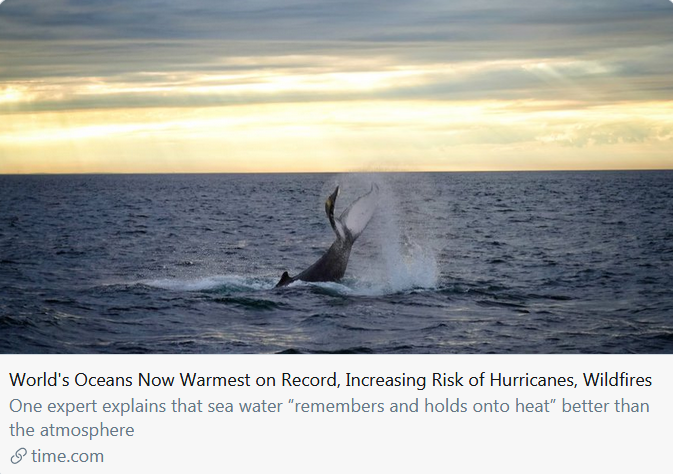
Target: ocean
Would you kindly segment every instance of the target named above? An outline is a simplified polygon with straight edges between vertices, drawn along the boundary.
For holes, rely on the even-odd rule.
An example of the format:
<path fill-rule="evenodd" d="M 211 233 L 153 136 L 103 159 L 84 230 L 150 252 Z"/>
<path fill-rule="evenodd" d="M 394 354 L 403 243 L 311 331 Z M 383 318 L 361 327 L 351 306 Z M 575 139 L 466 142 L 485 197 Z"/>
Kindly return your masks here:
<path fill-rule="evenodd" d="M 601 172 L 519 172 L 475 173 L 72 175 L 0 176 L 0 353 L 656 353 L 673 353 L 673 171 L 605 171 Z M 325 198 L 340 184 L 336 216 L 374 183 L 381 189 L 376 214 L 354 246 L 344 280 L 332 283 L 295 283 L 285 288 L 274 288 L 284 270 L 294 276 L 318 259 L 335 239 L 324 210 Z"/>

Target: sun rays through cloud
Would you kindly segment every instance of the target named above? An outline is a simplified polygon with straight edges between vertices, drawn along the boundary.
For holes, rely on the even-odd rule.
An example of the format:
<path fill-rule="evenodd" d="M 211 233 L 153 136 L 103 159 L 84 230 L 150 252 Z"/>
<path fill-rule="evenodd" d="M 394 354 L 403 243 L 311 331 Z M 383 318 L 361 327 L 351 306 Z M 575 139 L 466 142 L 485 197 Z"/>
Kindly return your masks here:
<path fill-rule="evenodd" d="M 129 2 L 82 3 L 63 0 L 48 3 L 29 0 L 4 4 L 0 10 L 0 173 L 65 172 L 238 172 L 418 170 L 595 169 L 673 168 L 673 112 L 671 6 L 641 1 L 543 3 L 530 10 L 513 2 L 484 4 L 422 1 L 413 9 L 401 1 L 361 5 L 343 2 L 283 1 L 254 1 L 244 6 L 227 2 L 200 2 L 191 6 L 159 1 L 155 10 Z"/>

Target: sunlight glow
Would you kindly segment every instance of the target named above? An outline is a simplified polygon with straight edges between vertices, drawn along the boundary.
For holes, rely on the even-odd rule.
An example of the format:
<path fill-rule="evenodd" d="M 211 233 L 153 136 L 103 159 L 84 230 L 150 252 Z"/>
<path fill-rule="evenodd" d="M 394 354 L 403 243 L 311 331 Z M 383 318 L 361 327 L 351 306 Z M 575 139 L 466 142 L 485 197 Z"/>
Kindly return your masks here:
<path fill-rule="evenodd" d="M 0 134 L 0 148 L 10 151 L 1 172 L 22 172 L 21 162 L 41 161 L 51 172 L 122 172 L 130 168 L 137 171 L 318 171 L 519 169 L 568 169 L 568 160 L 573 156 L 571 168 L 586 168 L 589 158 L 621 168 L 633 167 L 633 163 L 615 153 L 614 145 L 631 145 L 622 150 L 646 147 L 656 158 L 650 165 L 657 167 L 670 166 L 670 155 L 664 151 L 673 139 L 673 103 L 647 103 L 558 110 L 563 105 L 555 102 L 515 101 L 433 102 L 409 101 L 405 103 L 377 101 L 353 101 L 298 104 L 269 104 L 220 107 L 62 112 L 16 115 L 10 130 Z M 76 152 L 79 160 L 71 159 Z"/>
<path fill-rule="evenodd" d="M 664 151 L 673 143 L 673 101 L 594 102 L 582 77 L 608 78 L 614 69 L 606 62 L 562 58 L 485 61 L 450 63 L 400 64 L 383 57 L 365 63 L 361 59 L 324 56 L 232 57 L 225 61 L 228 72 L 143 72 L 118 76 L 45 78 L 0 86 L 0 112 L 11 118 L 0 125 L 0 173 L 47 172 L 177 172 L 435 170 L 641 168 L 647 155 L 647 167 L 673 167 L 673 157 Z M 521 74 L 537 81 L 560 83 L 569 94 L 555 98 L 486 98 L 476 99 L 441 97 L 442 91 L 463 87 L 475 77 L 496 77 L 500 74 Z M 416 92 L 425 90 L 437 98 L 418 97 Z"/>

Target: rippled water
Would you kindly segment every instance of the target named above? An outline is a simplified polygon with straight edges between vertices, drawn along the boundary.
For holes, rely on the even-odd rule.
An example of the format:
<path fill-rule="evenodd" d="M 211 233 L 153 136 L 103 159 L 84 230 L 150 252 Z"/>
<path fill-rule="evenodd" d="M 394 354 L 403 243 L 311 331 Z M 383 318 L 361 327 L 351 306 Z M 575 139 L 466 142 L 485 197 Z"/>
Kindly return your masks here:
<path fill-rule="evenodd" d="M 348 175 L 146 175 L 0 176 L 0 352 L 191 352 L 244 353 L 272 352 L 477 353 L 673 352 L 673 172 L 669 171 L 621 172 L 464 173 Z M 345 279 L 339 283 L 311 284 L 297 283 L 285 288 L 273 288 L 284 270 L 296 274 L 316 260 L 335 238 L 324 213 L 324 200 L 338 182 L 342 187 L 337 214 L 375 181 L 383 191 L 376 215 L 355 245 Z"/>

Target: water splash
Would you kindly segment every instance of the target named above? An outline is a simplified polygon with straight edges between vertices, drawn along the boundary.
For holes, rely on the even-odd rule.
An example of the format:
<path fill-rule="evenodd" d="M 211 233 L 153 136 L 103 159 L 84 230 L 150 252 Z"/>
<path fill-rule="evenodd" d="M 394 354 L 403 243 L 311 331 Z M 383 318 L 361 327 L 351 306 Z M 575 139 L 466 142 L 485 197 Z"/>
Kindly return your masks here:
<path fill-rule="evenodd" d="M 374 217 L 360 239 L 355 245 L 349 266 L 349 273 L 355 277 L 354 288 L 355 293 L 378 294 L 396 293 L 416 289 L 434 289 L 438 286 L 439 274 L 436 255 L 438 251 L 431 237 L 427 234 L 423 225 L 423 197 L 405 196 L 406 207 L 402 207 L 397 194 L 403 191 L 382 174 L 350 174 L 339 176 L 338 181 L 346 190 L 355 189 L 359 190 L 368 189 L 372 182 L 376 183 L 380 189 L 379 205 Z"/>
<path fill-rule="evenodd" d="M 298 280 L 289 284 L 286 288 L 296 288 L 307 289 L 317 293 L 336 296 L 356 295 L 359 293 L 346 282 L 336 283 L 338 282 L 306 282 Z"/>
<path fill-rule="evenodd" d="M 439 251 L 426 231 L 423 201 L 427 196 L 401 195 L 405 191 L 388 175 L 378 174 L 355 173 L 338 175 L 323 184 L 322 196 L 329 195 L 338 184 L 342 191 L 342 201 L 337 203 L 338 214 L 355 198 L 370 191 L 372 183 L 378 184 L 380 197 L 377 211 L 353 249 L 346 277 L 342 282 L 308 283 L 298 281 L 291 284 L 291 288 L 304 288 L 310 291 L 334 295 L 352 296 L 377 296 L 421 289 L 437 289 L 439 273 L 436 255 Z M 231 293 L 238 292 L 255 292 L 273 289 L 278 280 L 277 276 L 271 277 L 232 275 L 216 275 L 197 278 L 157 279 L 141 282 L 147 286 L 174 291 Z M 319 212 L 324 213 L 324 204 L 321 200 Z"/>
<path fill-rule="evenodd" d="M 221 292 L 236 292 L 257 291 L 269 289 L 273 287 L 274 283 L 267 279 L 256 277 L 248 277 L 237 275 L 217 275 L 205 277 L 188 279 L 168 279 L 166 278 L 142 281 L 141 284 L 156 288 L 173 291 L 200 292 L 214 291 Z"/>

